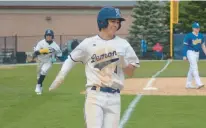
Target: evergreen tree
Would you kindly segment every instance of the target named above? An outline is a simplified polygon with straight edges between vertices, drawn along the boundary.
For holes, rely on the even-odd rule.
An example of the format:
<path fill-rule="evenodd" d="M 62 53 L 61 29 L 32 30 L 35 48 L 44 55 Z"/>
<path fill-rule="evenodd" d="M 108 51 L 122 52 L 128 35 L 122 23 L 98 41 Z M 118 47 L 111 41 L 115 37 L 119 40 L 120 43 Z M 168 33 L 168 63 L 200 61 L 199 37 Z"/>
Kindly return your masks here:
<path fill-rule="evenodd" d="M 133 46 L 137 53 L 138 53 L 141 39 L 144 39 L 148 44 L 148 46 L 151 50 L 151 48 L 155 43 L 160 42 L 161 44 L 170 43 L 168 42 L 169 40 L 169 25 L 167 24 L 165 24 L 165 22 L 167 18 L 166 16 L 168 12 L 165 7 L 166 6 L 165 2 L 151 1 L 137 1 L 137 3 L 135 7 L 133 8 L 133 12 L 132 16 L 134 20 L 129 31 L 129 36 L 128 38 L 132 46 Z"/>
<path fill-rule="evenodd" d="M 206 26 L 206 18 L 205 20 L 206 11 L 205 6 L 206 8 L 206 2 L 204 1 L 181 1 L 179 7 L 180 5 L 179 20 L 179 24 L 178 24 L 174 26 L 177 31 L 174 32 L 177 33 L 187 33 L 192 31 L 191 24 L 196 21 L 200 23 L 202 33 L 206 33 L 206 27 L 203 26 Z"/>

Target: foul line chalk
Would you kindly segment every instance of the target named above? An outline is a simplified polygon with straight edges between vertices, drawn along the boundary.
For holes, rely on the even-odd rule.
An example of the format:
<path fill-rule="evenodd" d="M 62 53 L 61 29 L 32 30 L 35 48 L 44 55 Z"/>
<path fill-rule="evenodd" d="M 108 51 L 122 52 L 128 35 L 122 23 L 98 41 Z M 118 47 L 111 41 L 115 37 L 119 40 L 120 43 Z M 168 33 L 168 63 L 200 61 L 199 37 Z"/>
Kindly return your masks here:
<path fill-rule="evenodd" d="M 148 87 L 146 88 L 142 89 L 144 90 L 158 90 L 158 88 L 154 87 Z"/>
<path fill-rule="evenodd" d="M 166 64 L 162 69 L 152 76 L 152 77 L 148 82 L 146 86 L 143 90 L 155 90 L 155 87 L 152 87 L 152 83 L 155 81 L 157 76 L 159 76 L 159 74 L 165 70 L 171 62 L 173 60 L 168 60 Z M 156 89 L 157 91 L 157 88 Z"/>
<path fill-rule="evenodd" d="M 131 114 L 135 108 L 138 102 L 139 102 L 143 95 L 141 94 L 137 94 L 136 96 L 132 101 L 124 113 L 122 119 L 120 121 L 119 128 L 124 128 L 125 125 L 129 119 L 131 115 Z M 159 71 L 154 75 L 152 77 L 148 82 L 145 88 L 151 88 L 149 89 L 153 88 L 153 89 L 155 88 L 150 86 L 152 86 L 152 82 L 156 79 L 154 78 L 157 77 L 160 73 L 166 69 L 171 62 L 171 60 L 168 60 L 166 65 Z"/>

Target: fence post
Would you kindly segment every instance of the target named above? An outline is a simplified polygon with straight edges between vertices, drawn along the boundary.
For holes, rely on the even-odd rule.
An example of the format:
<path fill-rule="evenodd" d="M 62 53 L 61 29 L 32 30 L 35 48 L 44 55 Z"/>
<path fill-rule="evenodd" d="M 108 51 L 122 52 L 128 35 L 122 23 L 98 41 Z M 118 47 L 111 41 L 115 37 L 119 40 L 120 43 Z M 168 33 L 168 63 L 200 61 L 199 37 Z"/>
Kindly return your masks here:
<path fill-rule="evenodd" d="M 60 35 L 60 48 L 62 51 L 62 35 Z"/>
<path fill-rule="evenodd" d="M 18 51 L 17 39 L 17 33 L 15 36 L 15 48 L 14 55 L 16 58 L 17 49 Z"/>
<path fill-rule="evenodd" d="M 17 33 L 15 36 L 15 45 L 14 58 L 14 63 L 17 63 L 17 58 L 16 53 L 17 55 L 18 46 Z"/>
<path fill-rule="evenodd" d="M 6 46 L 7 41 L 6 38 L 7 38 L 5 35 L 4 40 L 4 50 L 3 48 L 4 54 L 4 58 L 6 55 L 7 44 Z"/>

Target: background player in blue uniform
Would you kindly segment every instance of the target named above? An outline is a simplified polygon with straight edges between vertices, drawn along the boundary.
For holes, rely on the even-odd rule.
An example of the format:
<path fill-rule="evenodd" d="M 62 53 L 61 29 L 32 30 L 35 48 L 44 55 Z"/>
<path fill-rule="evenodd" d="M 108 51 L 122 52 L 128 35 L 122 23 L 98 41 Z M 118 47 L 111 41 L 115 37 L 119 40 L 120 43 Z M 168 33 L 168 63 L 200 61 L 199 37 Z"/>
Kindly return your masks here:
<path fill-rule="evenodd" d="M 198 89 L 204 86 L 204 85 L 200 79 L 199 73 L 198 70 L 198 64 L 200 50 L 202 49 L 205 54 L 206 54 L 205 40 L 204 39 L 203 34 L 199 33 L 200 29 L 200 27 L 199 23 L 195 22 L 192 25 L 193 32 L 187 34 L 184 39 L 183 56 L 183 60 L 188 60 L 190 64 L 190 66 L 187 77 L 186 88 L 196 88 Z M 192 86 L 192 81 L 194 76 L 196 87 L 194 86 Z"/>

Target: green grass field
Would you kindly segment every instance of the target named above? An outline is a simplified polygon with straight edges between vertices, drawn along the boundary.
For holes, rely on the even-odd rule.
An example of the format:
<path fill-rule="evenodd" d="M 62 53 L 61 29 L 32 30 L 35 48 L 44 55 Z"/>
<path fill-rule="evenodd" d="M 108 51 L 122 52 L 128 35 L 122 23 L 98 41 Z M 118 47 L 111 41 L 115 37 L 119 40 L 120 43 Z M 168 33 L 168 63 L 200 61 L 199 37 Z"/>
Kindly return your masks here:
<path fill-rule="evenodd" d="M 0 128 L 84 128 L 84 120 L 83 109 L 85 96 L 79 93 L 85 88 L 85 82 L 84 67 L 81 65 L 77 65 L 69 74 L 63 85 L 53 92 L 48 92 L 48 88 L 61 67 L 60 65 L 54 65 L 50 71 L 44 82 L 44 94 L 38 97 L 34 92 L 36 81 L 36 66 L 21 66 L 10 69 L 0 69 Z M 206 125 L 206 97 L 202 96 L 143 96 L 137 105 L 129 120 L 125 126 L 125 128 L 204 128 Z M 150 77 L 163 68 L 167 61 L 155 61 L 153 62 L 141 62 L 141 67 L 136 70 L 135 77 Z M 161 73 L 159 77 L 181 77 L 186 76 L 189 64 L 182 61 L 173 61 L 164 72 Z M 135 96 L 122 95 L 122 115 L 128 106 Z M 206 61 L 201 61 L 199 65 L 200 75 L 206 77 L 206 73 L 204 69 L 206 64 Z"/>

